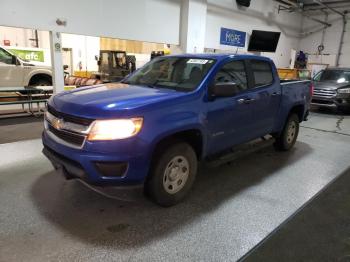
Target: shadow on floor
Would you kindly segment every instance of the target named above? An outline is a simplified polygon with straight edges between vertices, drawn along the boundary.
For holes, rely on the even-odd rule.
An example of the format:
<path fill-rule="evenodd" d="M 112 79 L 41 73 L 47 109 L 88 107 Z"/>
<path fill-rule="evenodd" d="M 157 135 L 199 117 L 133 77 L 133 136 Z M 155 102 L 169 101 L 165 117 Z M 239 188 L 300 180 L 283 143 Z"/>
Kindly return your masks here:
<path fill-rule="evenodd" d="M 298 141 L 296 147 L 289 152 L 275 152 L 272 147 L 265 148 L 237 160 L 230 165 L 226 164 L 215 168 L 209 168 L 202 164 L 193 189 L 188 198 L 182 203 L 170 208 L 164 208 L 157 206 L 144 198 L 134 202 L 124 202 L 107 198 L 88 189 L 76 181 L 66 181 L 54 171 L 41 176 L 31 187 L 31 197 L 40 214 L 48 221 L 67 234 L 80 240 L 94 245 L 112 247 L 116 249 L 127 249 L 145 245 L 156 239 L 166 238 L 170 234 L 184 228 L 202 217 L 215 212 L 220 206 L 232 200 L 243 190 L 263 182 L 267 178 L 287 166 L 297 162 L 313 151 L 309 145 Z"/>
<path fill-rule="evenodd" d="M 314 113 L 317 113 L 325 115 L 343 116 L 350 116 L 350 111 L 348 112 L 341 111 L 336 109 L 330 108 L 321 107 L 311 106 L 310 111 Z"/>
<path fill-rule="evenodd" d="M 278 230 L 264 241 L 255 249 L 247 255 L 244 261 L 345 261 L 350 261 L 350 191 L 349 187 L 350 183 L 350 167 L 313 200 L 302 209 L 290 220 L 286 223 L 281 225 Z"/>

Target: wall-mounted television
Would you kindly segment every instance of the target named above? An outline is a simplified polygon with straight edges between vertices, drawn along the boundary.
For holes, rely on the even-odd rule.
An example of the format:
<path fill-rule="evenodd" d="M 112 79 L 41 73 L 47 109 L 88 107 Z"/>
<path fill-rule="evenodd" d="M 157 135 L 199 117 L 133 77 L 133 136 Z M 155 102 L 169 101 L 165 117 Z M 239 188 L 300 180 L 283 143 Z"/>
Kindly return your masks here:
<path fill-rule="evenodd" d="M 248 51 L 263 52 L 275 52 L 277 47 L 278 42 L 280 37 L 280 32 L 263 31 L 257 30 L 253 30 L 250 39 L 248 47 Z"/>

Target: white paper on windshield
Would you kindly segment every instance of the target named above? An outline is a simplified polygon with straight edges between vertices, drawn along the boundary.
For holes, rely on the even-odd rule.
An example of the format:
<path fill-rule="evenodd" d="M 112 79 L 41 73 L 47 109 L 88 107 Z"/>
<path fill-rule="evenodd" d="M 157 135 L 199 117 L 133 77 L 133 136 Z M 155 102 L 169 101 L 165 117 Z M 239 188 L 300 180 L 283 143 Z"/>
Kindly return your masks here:
<path fill-rule="evenodd" d="M 187 61 L 187 63 L 196 64 L 205 64 L 209 61 L 208 60 L 202 59 L 191 59 Z"/>

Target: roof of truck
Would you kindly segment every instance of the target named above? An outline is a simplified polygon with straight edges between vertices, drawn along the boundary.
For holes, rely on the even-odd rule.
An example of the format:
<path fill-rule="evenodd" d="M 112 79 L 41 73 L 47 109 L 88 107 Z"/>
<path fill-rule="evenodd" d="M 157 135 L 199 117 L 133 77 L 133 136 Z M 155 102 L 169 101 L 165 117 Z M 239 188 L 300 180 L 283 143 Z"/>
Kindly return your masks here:
<path fill-rule="evenodd" d="M 349 71 L 350 69 L 350 67 L 328 67 L 327 70 L 338 70 Z"/>
<path fill-rule="evenodd" d="M 215 59 L 219 60 L 224 59 L 228 57 L 239 57 L 245 59 L 253 58 L 258 59 L 267 60 L 271 61 L 271 59 L 267 57 L 255 55 L 240 54 L 228 53 L 199 53 L 197 54 L 188 54 L 174 55 L 170 55 L 168 56 L 181 57 L 186 57 L 202 59 Z"/>

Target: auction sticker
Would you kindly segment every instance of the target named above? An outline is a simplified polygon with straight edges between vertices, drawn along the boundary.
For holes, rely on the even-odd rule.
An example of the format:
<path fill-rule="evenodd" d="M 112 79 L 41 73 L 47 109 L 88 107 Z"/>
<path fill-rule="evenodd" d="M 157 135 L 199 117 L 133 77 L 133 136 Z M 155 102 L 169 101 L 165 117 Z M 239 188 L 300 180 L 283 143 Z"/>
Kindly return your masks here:
<path fill-rule="evenodd" d="M 208 60 L 202 59 L 191 59 L 187 61 L 187 63 L 196 64 L 205 64 L 209 61 Z"/>

